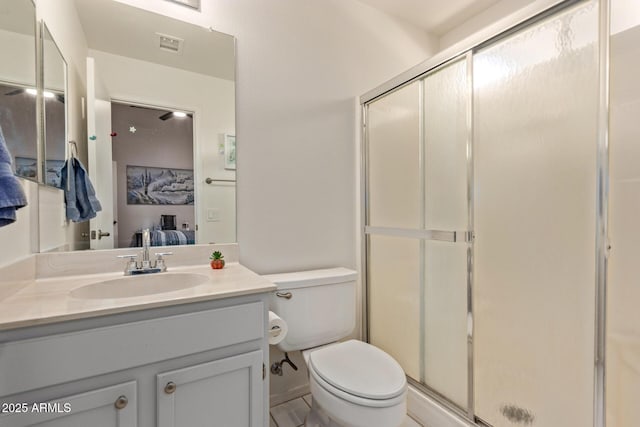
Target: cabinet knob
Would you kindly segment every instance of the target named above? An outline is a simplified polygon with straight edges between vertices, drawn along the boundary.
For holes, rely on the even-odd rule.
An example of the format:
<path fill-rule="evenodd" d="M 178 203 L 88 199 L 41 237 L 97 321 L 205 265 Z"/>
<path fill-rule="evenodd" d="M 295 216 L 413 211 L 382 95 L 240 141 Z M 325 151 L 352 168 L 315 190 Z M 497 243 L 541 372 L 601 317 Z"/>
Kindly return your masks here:
<path fill-rule="evenodd" d="M 127 406 L 128 402 L 128 398 L 126 396 L 122 395 L 123 396 L 118 397 L 114 404 L 115 407 L 119 410 L 123 409 Z"/>
<path fill-rule="evenodd" d="M 165 387 L 164 390 L 166 394 L 171 394 L 175 392 L 177 388 L 177 385 L 173 382 L 168 382 Z"/>

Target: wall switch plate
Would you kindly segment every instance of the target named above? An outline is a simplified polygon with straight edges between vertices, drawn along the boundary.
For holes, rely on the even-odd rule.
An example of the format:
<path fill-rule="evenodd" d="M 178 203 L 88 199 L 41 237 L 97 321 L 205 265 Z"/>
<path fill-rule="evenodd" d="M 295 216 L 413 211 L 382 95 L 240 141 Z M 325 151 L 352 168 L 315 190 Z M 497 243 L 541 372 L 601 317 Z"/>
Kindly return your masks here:
<path fill-rule="evenodd" d="M 220 209 L 214 208 L 210 208 L 208 209 L 207 210 L 207 222 L 216 222 L 220 221 Z"/>

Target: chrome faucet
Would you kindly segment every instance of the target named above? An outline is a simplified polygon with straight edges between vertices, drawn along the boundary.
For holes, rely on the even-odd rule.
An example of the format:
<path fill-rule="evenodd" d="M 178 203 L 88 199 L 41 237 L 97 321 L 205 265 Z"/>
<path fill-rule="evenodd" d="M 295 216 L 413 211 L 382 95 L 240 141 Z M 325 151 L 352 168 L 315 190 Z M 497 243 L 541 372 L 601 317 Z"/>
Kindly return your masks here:
<path fill-rule="evenodd" d="M 142 231 L 142 243 L 143 247 L 142 254 L 142 269 L 146 269 L 151 268 L 151 264 L 149 255 L 150 239 L 150 232 L 148 228 Z"/>
<path fill-rule="evenodd" d="M 150 245 L 150 233 L 149 229 L 144 229 L 142 232 L 142 260 L 139 264 L 137 261 L 138 255 L 119 255 L 118 258 L 127 258 L 128 260 L 124 272 L 125 275 L 129 275 L 155 273 L 163 272 L 167 270 L 164 258 L 165 256 L 174 254 L 171 252 L 166 252 L 156 253 L 156 259 L 152 266 L 149 253 Z"/>

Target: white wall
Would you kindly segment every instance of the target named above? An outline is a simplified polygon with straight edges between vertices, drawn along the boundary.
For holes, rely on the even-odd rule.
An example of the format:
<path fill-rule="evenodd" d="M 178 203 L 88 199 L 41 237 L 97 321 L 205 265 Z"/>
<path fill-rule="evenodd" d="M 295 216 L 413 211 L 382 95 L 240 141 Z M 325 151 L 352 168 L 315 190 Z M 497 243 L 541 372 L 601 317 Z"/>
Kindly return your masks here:
<path fill-rule="evenodd" d="M 27 85 L 35 87 L 35 61 L 36 57 L 35 48 L 35 37 L 4 30 L 0 30 L 0 49 L 6 53 L 7 57 L 13 60 L 3 62 L 0 80 L 10 82 Z"/>

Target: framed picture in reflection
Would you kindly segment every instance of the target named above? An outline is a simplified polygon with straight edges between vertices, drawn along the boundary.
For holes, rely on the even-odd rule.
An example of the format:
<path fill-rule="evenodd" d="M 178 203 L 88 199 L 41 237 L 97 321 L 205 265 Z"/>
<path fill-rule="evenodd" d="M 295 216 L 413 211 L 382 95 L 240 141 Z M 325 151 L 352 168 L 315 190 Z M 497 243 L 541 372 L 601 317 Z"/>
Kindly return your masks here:
<path fill-rule="evenodd" d="M 232 170 L 236 170 L 236 139 L 235 135 L 225 134 L 224 154 L 225 156 L 225 169 Z"/>
<path fill-rule="evenodd" d="M 37 177 L 37 168 L 38 166 L 36 158 L 15 157 L 15 174 L 19 176 L 27 178 L 36 179 Z"/>

